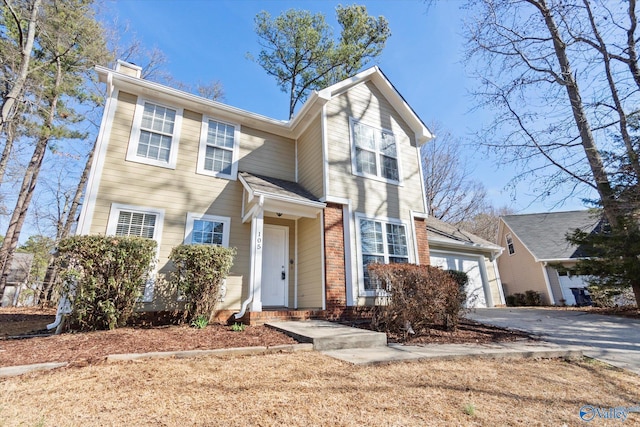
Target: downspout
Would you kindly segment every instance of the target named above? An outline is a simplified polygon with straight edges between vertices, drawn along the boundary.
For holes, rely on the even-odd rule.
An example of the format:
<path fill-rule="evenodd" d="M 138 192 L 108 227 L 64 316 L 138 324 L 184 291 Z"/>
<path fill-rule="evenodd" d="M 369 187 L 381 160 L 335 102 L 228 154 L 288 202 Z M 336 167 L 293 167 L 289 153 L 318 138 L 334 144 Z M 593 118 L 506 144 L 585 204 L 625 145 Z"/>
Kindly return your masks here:
<path fill-rule="evenodd" d="M 254 291 L 255 263 L 255 259 L 251 263 L 251 270 L 250 285 L 249 294 L 246 300 L 243 301 L 240 312 L 234 314 L 234 319 L 238 320 L 242 318 L 246 313 L 249 304 L 253 301 L 254 297 Z M 255 239 L 253 227 L 252 228 L 251 243 L 250 247 L 251 249 L 251 256 L 255 257 Z M 264 196 L 260 194 L 258 204 L 259 208 L 262 209 L 264 205 Z M 255 211 L 253 215 L 252 222 L 255 218 Z"/>
<path fill-rule="evenodd" d="M 67 292 L 63 293 L 58 303 L 56 317 L 53 323 L 46 325 L 46 329 L 49 330 L 56 329 L 55 334 L 60 334 L 62 327 L 62 322 L 65 316 L 72 312 L 72 305 L 69 296 L 75 295 L 76 283 L 74 280 L 73 282 L 69 284 L 69 288 Z"/>

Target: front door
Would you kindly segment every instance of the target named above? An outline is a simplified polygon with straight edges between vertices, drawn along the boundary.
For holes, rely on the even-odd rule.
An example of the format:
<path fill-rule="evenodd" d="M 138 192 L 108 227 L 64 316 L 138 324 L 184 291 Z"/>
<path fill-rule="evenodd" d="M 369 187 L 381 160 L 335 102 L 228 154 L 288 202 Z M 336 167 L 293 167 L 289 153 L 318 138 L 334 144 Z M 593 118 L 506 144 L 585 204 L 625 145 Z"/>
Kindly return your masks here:
<path fill-rule="evenodd" d="M 263 230 L 264 239 L 262 261 L 262 305 L 268 307 L 287 307 L 288 287 L 288 228 L 286 227 L 265 224 Z"/>

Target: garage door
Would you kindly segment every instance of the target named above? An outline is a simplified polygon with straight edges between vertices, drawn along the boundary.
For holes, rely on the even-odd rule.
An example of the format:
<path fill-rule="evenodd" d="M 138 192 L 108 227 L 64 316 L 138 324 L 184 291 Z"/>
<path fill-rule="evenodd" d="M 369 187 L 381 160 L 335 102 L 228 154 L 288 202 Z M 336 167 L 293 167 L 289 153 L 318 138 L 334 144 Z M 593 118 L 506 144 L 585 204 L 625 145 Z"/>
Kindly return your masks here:
<path fill-rule="evenodd" d="M 567 305 L 576 305 L 576 300 L 572 289 L 585 289 L 588 285 L 588 281 L 587 283 L 588 276 L 572 275 L 565 272 L 559 274 L 559 281 L 564 300 Z"/>
<path fill-rule="evenodd" d="M 471 308 L 480 308 L 487 307 L 485 292 L 485 288 L 483 285 L 481 266 L 479 257 L 467 256 L 456 254 L 449 254 L 433 252 L 430 255 L 431 265 L 440 267 L 446 270 L 453 270 L 462 271 L 466 273 L 469 279 L 466 289 L 467 297 L 466 307 Z"/>

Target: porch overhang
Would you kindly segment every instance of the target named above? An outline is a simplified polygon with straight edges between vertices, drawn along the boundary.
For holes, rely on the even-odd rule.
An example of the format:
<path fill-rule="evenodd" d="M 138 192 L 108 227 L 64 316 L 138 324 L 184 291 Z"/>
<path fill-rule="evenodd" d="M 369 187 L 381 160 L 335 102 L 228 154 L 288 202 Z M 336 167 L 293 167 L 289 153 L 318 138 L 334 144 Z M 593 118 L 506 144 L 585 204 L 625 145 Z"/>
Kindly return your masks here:
<path fill-rule="evenodd" d="M 320 201 L 312 194 L 297 183 L 270 177 L 243 172 L 239 172 L 238 177 L 246 193 L 246 198 L 244 198 L 242 217 L 244 222 L 249 222 L 254 215 L 256 209 L 262 209 L 265 216 L 277 217 L 285 219 L 314 218 L 320 214 L 327 205 Z"/>

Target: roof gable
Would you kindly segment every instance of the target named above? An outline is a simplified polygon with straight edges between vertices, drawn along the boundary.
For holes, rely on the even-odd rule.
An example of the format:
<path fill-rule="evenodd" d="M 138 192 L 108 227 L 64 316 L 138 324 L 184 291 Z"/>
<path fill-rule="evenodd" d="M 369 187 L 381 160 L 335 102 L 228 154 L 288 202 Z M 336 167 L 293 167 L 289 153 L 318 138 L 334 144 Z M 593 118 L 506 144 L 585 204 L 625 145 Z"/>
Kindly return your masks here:
<path fill-rule="evenodd" d="M 379 67 L 375 66 L 361 72 L 354 76 L 344 80 L 317 92 L 318 99 L 322 99 L 327 101 L 347 91 L 353 87 L 370 81 L 376 87 L 389 103 L 412 130 L 415 134 L 418 145 L 422 145 L 435 137 L 380 69 Z"/>
<path fill-rule="evenodd" d="M 601 224 L 602 216 L 599 212 L 585 210 L 581 211 L 556 212 L 532 214 L 508 215 L 501 218 L 505 225 L 510 229 L 537 260 L 562 260 L 583 258 L 587 256 L 585 249 L 569 243 L 566 239 L 567 234 L 577 229 L 590 233 L 598 229 Z"/>

